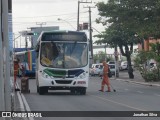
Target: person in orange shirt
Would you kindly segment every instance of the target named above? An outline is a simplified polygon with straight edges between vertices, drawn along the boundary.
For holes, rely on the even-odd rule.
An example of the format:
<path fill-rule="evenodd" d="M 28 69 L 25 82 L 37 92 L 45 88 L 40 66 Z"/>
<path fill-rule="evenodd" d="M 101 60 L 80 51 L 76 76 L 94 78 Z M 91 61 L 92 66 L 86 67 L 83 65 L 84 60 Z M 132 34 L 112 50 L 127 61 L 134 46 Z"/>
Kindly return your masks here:
<path fill-rule="evenodd" d="M 20 66 L 19 68 L 19 59 L 14 58 L 14 87 L 15 91 L 19 91 L 21 89 L 16 88 L 16 80 Z"/>
<path fill-rule="evenodd" d="M 108 92 L 111 92 L 110 85 L 109 77 L 108 76 L 108 71 L 109 73 L 108 68 L 109 70 L 108 66 L 109 67 L 105 61 L 103 61 L 103 67 L 104 65 L 103 70 L 103 79 L 101 85 L 101 89 L 98 91 L 104 92 L 104 86 L 107 85 L 108 89 L 107 93 Z"/>

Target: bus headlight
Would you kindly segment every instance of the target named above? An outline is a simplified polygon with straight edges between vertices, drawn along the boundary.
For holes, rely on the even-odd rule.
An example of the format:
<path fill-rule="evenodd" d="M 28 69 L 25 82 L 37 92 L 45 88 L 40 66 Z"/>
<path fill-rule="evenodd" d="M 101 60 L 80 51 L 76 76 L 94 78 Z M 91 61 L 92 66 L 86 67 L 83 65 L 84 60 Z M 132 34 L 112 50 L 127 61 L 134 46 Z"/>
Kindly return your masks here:
<path fill-rule="evenodd" d="M 54 79 L 54 77 L 52 76 L 50 76 L 44 72 L 42 72 L 42 77 L 45 78 L 49 78 Z"/>
<path fill-rule="evenodd" d="M 42 72 L 42 77 L 45 78 L 49 78 L 49 75 L 44 72 Z"/>
<path fill-rule="evenodd" d="M 52 76 L 49 77 L 52 79 L 54 79 L 54 77 Z"/>
<path fill-rule="evenodd" d="M 78 77 L 80 79 L 82 79 L 86 77 L 86 73 L 85 72 L 81 73 Z"/>
<path fill-rule="evenodd" d="M 44 72 L 42 72 L 42 77 L 45 78 L 49 78 L 54 79 L 54 77 L 52 76 L 50 76 Z"/>

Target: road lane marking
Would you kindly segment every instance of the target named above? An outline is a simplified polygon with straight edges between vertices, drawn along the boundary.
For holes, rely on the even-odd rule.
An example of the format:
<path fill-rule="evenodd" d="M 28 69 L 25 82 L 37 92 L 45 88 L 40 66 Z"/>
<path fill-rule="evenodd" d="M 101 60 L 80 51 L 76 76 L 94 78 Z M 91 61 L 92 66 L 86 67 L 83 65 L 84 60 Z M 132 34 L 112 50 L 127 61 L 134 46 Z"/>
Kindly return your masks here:
<path fill-rule="evenodd" d="M 148 111 L 146 110 L 135 107 L 130 106 L 122 103 L 118 102 L 105 98 L 94 95 L 89 95 L 93 97 L 94 97 L 107 101 L 117 104 L 123 106 L 133 109 L 140 111 Z"/>
<path fill-rule="evenodd" d="M 160 96 L 160 95 L 155 93 L 154 95 L 159 96 Z"/>
<path fill-rule="evenodd" d="M 145 92 L 139 91 L 135 91 L 141 94 L 143 94 Z"/>
<path fill-rule="evenodd" d="M 130 89 L 125 89 L 123 90 L 128 91 Z"/>
<path fill-rule="evenodd" d="M 21 97 L 20 92 L 16 92 L 17 94 L 18 100 L 20 105 L 20 109 L 21 111 L 25 111 L 24 105 Z M 19 88 L 19 85 L 16 83 L 17 88 Z"/>
<path fill-rule="evenodd" d="M 31 111 L 31 110 L 23 94 L 24 93 L 19 94 L 21 95 L 21 101 L 23 101 L 24 105 L 25 105 L 26 111 Z M 34 120 L 34 118 L 30 117 L 29 116 L 29 120 Z M 17 83 L 18 88 L 20 88 L 18 84 Z"/>

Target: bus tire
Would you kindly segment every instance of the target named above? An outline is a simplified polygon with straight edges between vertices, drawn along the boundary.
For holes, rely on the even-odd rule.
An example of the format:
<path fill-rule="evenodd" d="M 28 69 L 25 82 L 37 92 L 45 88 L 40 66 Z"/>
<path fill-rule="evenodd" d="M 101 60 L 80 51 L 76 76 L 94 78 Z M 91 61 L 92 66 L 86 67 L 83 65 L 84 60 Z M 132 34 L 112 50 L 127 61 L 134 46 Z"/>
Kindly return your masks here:
<path fill-rule="evenodd" d="M 79 91 L 80 95 L 85 95 L 86 93 L 86 88 L 84 87 L 80 88 L 79 87 Z"/>
<path fill-rule="evenodd" d="M 37 93 L 39 93 L 39 87 L 37 85 Z"/>
<path fill-rule="evenodd" d="M 46 87 L 39 87 L 38 91 L 40 95 L 45 95 L 43 94 L 48 93 L 48 88 Z"/>
<path fill-rule="evenodd" d="M 76 92 L 75 88 L 71 88 L 73 89 L 70 89 L 71 94 L 76 94 Z"/>

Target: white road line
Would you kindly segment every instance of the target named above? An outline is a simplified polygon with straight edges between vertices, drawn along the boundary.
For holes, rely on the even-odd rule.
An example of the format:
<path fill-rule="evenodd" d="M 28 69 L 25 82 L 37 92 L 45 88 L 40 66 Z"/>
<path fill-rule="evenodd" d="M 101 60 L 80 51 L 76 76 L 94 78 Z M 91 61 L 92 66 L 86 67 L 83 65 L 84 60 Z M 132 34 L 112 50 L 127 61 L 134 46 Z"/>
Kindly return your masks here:
<path fill-rule="evenodd" d="M 135 110 L 144 111 L 148 111 L 143 109 L 142 109 L 135 107 L 134 107 L 121 103 L 115 101 L 105 98 L 94 95 L 89 95 L 93 97 L 94 97 L 107 101 L 117 104 L 122 105 L 120 106 L 124 106 Z"/>
<path fill-rule="evenodd" d="M 141 94 L 143 94 L 145 92 L 139 91 L 135 91 Z"/>
<path fill-rule="evenodd" d="M 22 92 L 21 95 L 21 99 L 22 97 L 21 102 L 22 100 L 24 104 L 27 111 L 31 111 L 29 106 Z M 34 120 L 34 118 L 30 117 L 29 116 L 29 120 Z M 20 88 L 18 84 L 17 83 L 18 88 Z"/>
<path fill-rule="evenodd" d="M 128 91 L 130 89 L 125 89 L 123 90 Z"/>
<path fill-rule="evenodd" d="M 160 94 L 156 94 L 156 93 L 153 95 L 160 96 Z"/>
<path fill-rule="evenodd" d="M 17 92 L 17 96 L 19 101 L 21 111 L 25 111 L 23 102 L 21 97 L 20 92 Z M 16 82 L 16 87 L 17 85 L 19 89 L 19 87 L 17 83 Z"/>

